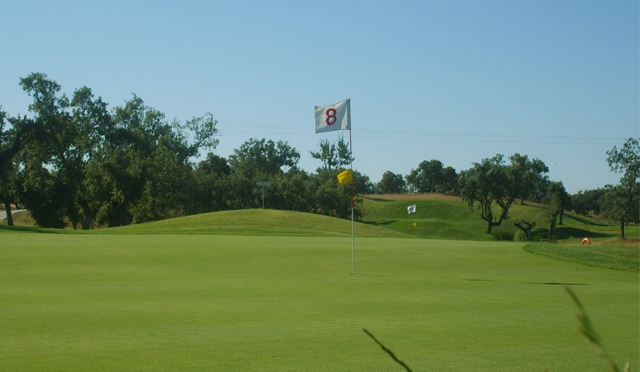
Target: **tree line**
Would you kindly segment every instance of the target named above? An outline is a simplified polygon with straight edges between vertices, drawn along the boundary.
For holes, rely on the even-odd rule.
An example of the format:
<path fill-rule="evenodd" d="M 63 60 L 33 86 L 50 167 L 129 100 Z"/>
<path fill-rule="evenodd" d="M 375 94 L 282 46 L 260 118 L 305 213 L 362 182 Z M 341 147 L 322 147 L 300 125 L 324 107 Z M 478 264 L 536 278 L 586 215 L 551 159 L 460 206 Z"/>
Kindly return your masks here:
<path fill-rule="evenodd" d="M 0 198 L 8 209 L 16 203 L 30 210 L 32 218 L 41 227 L 63 227 L 69 225 L 86 229 L 101 226 L 119 226 L 205 212 L 261 207 L 263 192 L 268 208 L 309 212 L 344 218 L 350 218 L 350 186 L 337 184 L 336 175 L 348 167 L 353 160 L 343 136 L 334 143 L 324 139 L 310 155 L 322 164 L 313 173 L 299 168 L 300 153 L 286 142 L 251 138 L 226 159 L 212 152 L 218 144 L 216 121 L 210 113 L 182 122 L 169 122 L 163 113 L 144 104 L 143 100 L 135 95 L 122 106 L 109 109 L 108 104 L 86 87 L 75 90 L 71 98 L 61 93 L 61 86 L 40 72 L 20 79 L 20 86 L 34 100 L 29 107 L 31 115 L 10 117 L 0 108 Z M 423 161 L 406 176 L 387 171 L 375 185 L 365 174 L 354 171 L 355 218 L 362 217 L 362 195 L 378 193 L 418 193 L 435 192 L 459 196 L 487 222 L 487 233 L 507 219 L 509 207 L 517 200 L 521 203 L 530 200 L 548 205 L 549 221 L 562 220 L 562 212 L 573 207 L 579 213 L 596 211 L 594 207 L 581 204 L 582 198 L 591 191 L 568 196 L 561 182 L 549 181 L 547 166 L 540 160 L 516 153 L 507 159 L 500 154 L 473 164 L 470 169 L 459 172 L 437 160 Z M 634 156 L 638 163 L 638 141 L 630 139 L 621 150 L 614 148 L 608 155 L 612 170 L 625 173 L 620 186 L 606 186 L 609 215 L 627 222 L 635 222 L 632 211 L 620 212 L 624 205 L 629 205 L 629 194 L 638 184 L 637 165 L 628 165 L 626 161 Z M 193 162 L 204 149 L 208 151 L 203 160 Z"/>
<path fill-rule="evenodd" d="M 543 161 L 516 153 L 508 158 L 508 164 L 502 154 L 473 163 L 473 167 L 458 173 L 451 167 L 447 167 L 439 160 L 423 161 L 405 177 L 390 171 L 384 173 L 381 180 L 375 187 L 376 193 L 392 193 L 435 192 L 459 196 L 472 208 L 478 209 L 481 218 L 487 222 L 487 233 L 491 233 L 493 227 L 501 225 L 509 216 L 509 207 L 518 200 L 523 205 L 527 200 L 542 204 L 546 210 L 545 222 L 548 227 L 550 240 L 557 224 L 561 224 L 565 209 L 586 216 L 598 216 L 619 223 L 621 237 L 625 238 L 625 228 L 629 223 L 640 223 L 640 143 L 638 138 L 628 138 L 620 149 L 616 146 L 606 153 L 606 160 L 612 172 L 620 173 L 622 176 L 618 185 L 609 185 L 593 190 L 582 190 L 570 196 L 561 181 L 551 181 L 547 175 L 549 170 Z M 528 239 L 537 222 L 519 221 L 513 224 L 522 230 Z"/>
<path fill-rule="evenodd" d="M 0 108 L 0 198 L 8 211 L 13 203 L 28 209 L 37 226 L 58 228 L 70 225 L 76 228 L 88 229 L 99 226 L 119 226 L 205 212 L 259 207 L 262 194 L 256 182 L 266 182 L 265 193 L 269 208 L 310 212 L 345 218 L 350 216 L 350 186 L 335 183 L 335 175 L 346 168 L 352 159 L 342 138 L 336 145 L 324 140 L 317 153 L 311 155 L 323 163 L 314 174 L 298 168 L 300 153 L 286 142 L 251 138 L 226 159 L 209 151 L 204 159 L 198 162 L 193 161 L 202 150 L 214 150 L 218 143 L 216 121 L 210 113 L 192 119 L 183 124 L 176 120 L 168 122 L 163 113 L 144 104 L 143 100 L 135 95 L 123 105 L 109 110 L 107 104 L 87 87 L 78 88 L 70 98 L 61 93 L 61 86 L 41 73 L 34 73 L 20 80 L 21 87 L 33 100 L 29 107 L 30 115 L 10 117 Z M 371 185 L 366 176 L 355 172 L 355 193 L 362 194 L 370 193 Z M 355 212 L 355 217 L 360 218 L 362 214 L 360 206 Z M 356 206 L 362 205 L 356 197 Z"/>

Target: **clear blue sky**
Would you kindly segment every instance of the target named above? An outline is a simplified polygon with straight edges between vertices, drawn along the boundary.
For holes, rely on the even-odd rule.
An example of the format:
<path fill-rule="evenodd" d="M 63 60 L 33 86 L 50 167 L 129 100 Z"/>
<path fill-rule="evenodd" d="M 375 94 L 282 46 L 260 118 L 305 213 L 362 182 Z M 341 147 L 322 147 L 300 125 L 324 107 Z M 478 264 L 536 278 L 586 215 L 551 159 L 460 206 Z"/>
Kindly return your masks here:
<path fill-rule="evenodd" d="M 605 152 L 629 137 L 640 137 L 639 110 L 639 9 L 638 0 L 594 1 L 516 1 L 427 1 L 90 1 L 55 1 L 3 0 L 0 4 L 0 104 L 12 115 L 26 113 L 30 98 L 19 88 L 19 78 L 41 71 L 60 84 L 67 95 L 86 85 L 113 107 L 124 104 L 134 92 L 149 105 L 165 113 L 168 119 L 186 120 L 210 111 L 219 122 L 220 146 L 213 152 L 226 157 L 251 137 L 286 141 L 301 153 L 300 167 L 313 172 L 321 163 L 311 158 L 308 151 L 317 150 L 321 139 L 337 140 L 337 132 L 315 136 L 313 108 L 351 98 L 355 168 L 377 182 L 386 170 L 406 175 L 423 160 L 437 159 L 459 171 L 470 168 L 473 162 L 501 153 L 507 157 L 516 152 L 543 160 L 550 169 L 550 179 L 563 182 L 570 193 L 618 182 L 620 176 L 609 171 Z"/>

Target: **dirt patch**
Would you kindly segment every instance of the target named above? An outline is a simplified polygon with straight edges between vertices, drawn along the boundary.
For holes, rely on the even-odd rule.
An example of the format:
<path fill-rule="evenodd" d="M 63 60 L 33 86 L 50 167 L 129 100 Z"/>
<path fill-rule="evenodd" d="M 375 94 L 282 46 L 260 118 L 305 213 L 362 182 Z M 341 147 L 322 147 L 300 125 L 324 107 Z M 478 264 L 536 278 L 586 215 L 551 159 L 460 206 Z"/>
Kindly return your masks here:
<path fill-rule="evenodd" d="M 593 245 L 612 245 L 631 246 L 640 247 L 640 237 L 632 237 L 630 238 L 624 238 L 626 239 L 618 238 L 611 239 L 596 241 L 598 242 L 592 242 Z"/>
<path fill-rule="evenodd" d="M 459 201 L 462 199 L 460 197 L 442 194 L 436 193 L 419 193 L 415 194 L 384 194 L 364 195 L 361 197 L 376 200 L 374 199 L 391 200 L 426 200 L 449 201 Z"/>
<path fill-rule="evenodd" d="M 627 246 L 636 247 L 640 248 L 640 237 L 628 237 L 624 239 L 617 237 L 614 238 L 608 238 L 591 239 L 591 245 L 610 245 Z M 580 238 L 571 238 L 557 243 L 564 245 L 583 245 Z M 609 233 L 615 233 L 618 231 L 606 232 Z"/>
<path fill-rule="evenodd" d="M 13 218 L 14 226 L 35 226 L 35 222 L 34 221 L 31 217 L 29 212 L 25 210 L 13 214 Z M 1 221 L 0 220 L 0 224 L 5 225 L 7 224 L 7 220 L 5 219 Z"/>

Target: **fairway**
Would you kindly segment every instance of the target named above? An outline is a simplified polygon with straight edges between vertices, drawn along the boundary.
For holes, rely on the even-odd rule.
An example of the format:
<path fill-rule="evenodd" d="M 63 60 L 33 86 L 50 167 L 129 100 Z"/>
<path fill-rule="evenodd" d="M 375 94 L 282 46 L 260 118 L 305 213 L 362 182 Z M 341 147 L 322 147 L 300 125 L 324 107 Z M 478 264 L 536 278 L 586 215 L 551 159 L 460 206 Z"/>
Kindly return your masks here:
<path fill-rule="evenodd" d="M 3 234 L 0 249 L 0 371 L 403 371 L 363 331 L 364 327 L 415 371 L 607 371 L 607 365 L 578 332 L 577 309 L 562 286 L 569 285 L 579 297 L 607 349 L 620 366 L 629 361 L 633 372 L 639 370 L 639 273 L 592 267 L 535 255 L 522 250 L 524 243 L 515 243 L 383 238 L 356 238 L 356 275 L 351 275 L 351 237 L 306 237 L 190 235 Z"/>

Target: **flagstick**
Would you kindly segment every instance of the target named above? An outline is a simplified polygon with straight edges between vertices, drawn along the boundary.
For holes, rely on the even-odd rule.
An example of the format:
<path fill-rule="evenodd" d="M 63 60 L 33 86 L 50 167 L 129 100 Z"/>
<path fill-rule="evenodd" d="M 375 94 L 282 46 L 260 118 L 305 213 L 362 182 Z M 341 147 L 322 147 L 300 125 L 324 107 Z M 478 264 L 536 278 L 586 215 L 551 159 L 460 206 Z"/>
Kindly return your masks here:
<path fill-rule="evenodd" d="M 349 129 L 350 143 L 350 158 L 351 166 L 350 164 L 351 174 L 351 208 L 352 230 L 352 275 L 355 275 L 355 250 L 354 227 L 354 196 L 353 173 L 353 167 L 352 144 L 352 140 L 351 129 Z"/>

